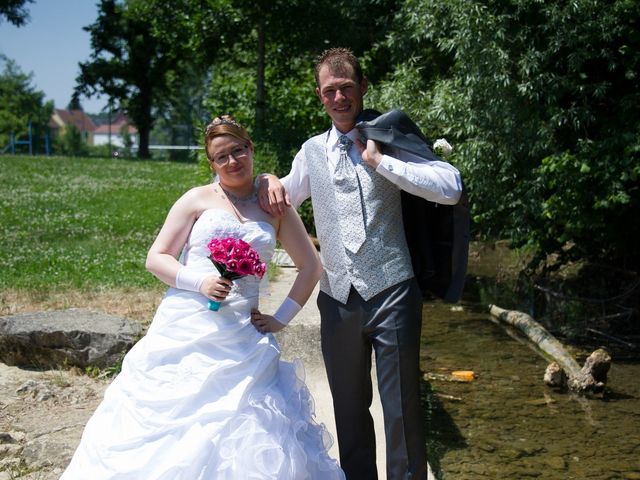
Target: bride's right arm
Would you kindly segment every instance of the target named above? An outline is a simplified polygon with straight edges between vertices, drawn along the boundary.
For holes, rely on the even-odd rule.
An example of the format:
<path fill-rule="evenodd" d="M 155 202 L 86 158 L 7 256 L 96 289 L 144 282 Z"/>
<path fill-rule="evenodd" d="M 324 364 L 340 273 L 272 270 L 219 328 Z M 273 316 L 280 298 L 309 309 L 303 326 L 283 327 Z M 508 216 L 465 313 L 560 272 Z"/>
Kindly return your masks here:
<path fill-rule="evenodd" d="M 170 210 L 160 231 L 148 252 L 145 265 L 146 269 L 162 281 L 171 286 L 176 286 L 176 277 L 182 265 L 177 259 L 185 245 L 192 227 L 197 217 L 197 196 L 195 190 L 190 190 L 177 200 Z"/>
<path fill-rule="evenodd" d="M 197 187 L 187 192 L 172 206 L 162 227 L 148 253 L 145 265 L 146 269 L 169 286 L 201 293 L 210 299 L 221 301 L 227 296 L 232 286 L 232 282 L 214 274 L 203 274 L 192 270 L 180 263 L 177 259 L 185 245 L 191 230 L 199 214 L 202 210 L 200 196 L 201 191 Z"/>

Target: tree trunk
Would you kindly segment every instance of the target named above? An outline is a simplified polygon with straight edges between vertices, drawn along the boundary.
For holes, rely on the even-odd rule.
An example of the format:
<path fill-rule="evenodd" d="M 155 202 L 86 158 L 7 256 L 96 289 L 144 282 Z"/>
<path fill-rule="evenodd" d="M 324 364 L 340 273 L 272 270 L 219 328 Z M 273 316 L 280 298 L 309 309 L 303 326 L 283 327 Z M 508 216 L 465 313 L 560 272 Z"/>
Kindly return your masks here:
<path fill-rule="evenodd" d="M 595 392 L 601 391 L 606 383 L 606 375 L 610 367 L 611 359 L 607 352 L 601 349 L 594 351 L 587 360 L 582 368 L 555 337 L 531 317 L 523 312 L 503 309 L 494 305 L 489 305 L 490 314 L 499 320 L 516 328 L 538 347 L 545 357 L 554 361 L 547 368 L 545 375 L 545 382 L 552 386 L 561 386 L 566 380 L 570 389 L 580 392 L 590 391 Z"/>
<path fill-rule="evenodd" d="M 149 141 L 150 130 L 147 125 L 144 127 L 139 127 L 138 129 L 139 139 L 138 158 L 142 159 L 146 159 L 150 158 Z"/>
<path fill-rule="evenodd" d="M 257 31 L 258 36 L 257 41 L 257 61 L 256 84 L 255 131 L 256 138 L 263 138 L 265 132 L 266 104 L 265 77 L 265 26 L 264 17 L 261 17 L 258 22 Z"/>
<path fill-rule="evenodd" d="M 138 86 L 139 88 L 138 98 L 134 101 L 136 102 L 133 119 L 138 130 L 139 141 L 138 148 L 138 158 L 142 159 L 146 159 L 150 158 L 149 142 L 150 132 L 153 124 L 152 113 L 152 105 L 153 91 L 151 86 L 147 82 Z"/>

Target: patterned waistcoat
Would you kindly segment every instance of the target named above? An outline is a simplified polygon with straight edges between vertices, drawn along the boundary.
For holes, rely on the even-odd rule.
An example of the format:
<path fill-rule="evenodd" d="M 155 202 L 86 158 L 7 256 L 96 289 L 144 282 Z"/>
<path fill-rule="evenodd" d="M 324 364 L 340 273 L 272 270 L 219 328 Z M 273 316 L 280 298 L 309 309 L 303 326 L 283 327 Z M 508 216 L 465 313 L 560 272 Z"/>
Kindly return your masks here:
<path fill-rule="evenodd" d="M 309 139 L 303 146 L 304 158 L 308 167 L 315 224 L 320 244 L 324 272 L 320 282 L 321 290 L 342 303 L 346 303 L 352 285 L 364 299 L 368 300 L 385 289 L 414 276 L 403 229 L 400 194 L 398 188 L 363 162 L 355 166 L 360 183 L 365 220 L 366 240 L 355 255 L 345 249 L 342 242 L 332 176 L 327 163 L 326 141 L 327 133 Z"/>

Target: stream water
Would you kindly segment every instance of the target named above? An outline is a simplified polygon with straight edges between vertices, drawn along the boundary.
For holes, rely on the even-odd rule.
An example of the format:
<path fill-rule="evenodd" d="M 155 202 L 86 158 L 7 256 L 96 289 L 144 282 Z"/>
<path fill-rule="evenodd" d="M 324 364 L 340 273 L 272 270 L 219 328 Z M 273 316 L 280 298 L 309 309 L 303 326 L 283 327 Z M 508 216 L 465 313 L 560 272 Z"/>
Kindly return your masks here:
<path fill-rule="evenodd" d="M 517 340 L 491 321 L 486 306 L 462 302 L 455 306 L 434 302 L 424 303 L 421 369 L 432 374 L 430 380 L 424 381 L 428 455 L 437 478 L 447 480 L 510 479 L 640 479 L 640 362 L 613 360 L 605 393 L 594 399 L 555 391 L 544 385 L 543 377 L 547 362 L 522 341 Z M 437 379 L 456 370 L 473 370 L 478 376 L 473 382 L 458 383 Z"/>

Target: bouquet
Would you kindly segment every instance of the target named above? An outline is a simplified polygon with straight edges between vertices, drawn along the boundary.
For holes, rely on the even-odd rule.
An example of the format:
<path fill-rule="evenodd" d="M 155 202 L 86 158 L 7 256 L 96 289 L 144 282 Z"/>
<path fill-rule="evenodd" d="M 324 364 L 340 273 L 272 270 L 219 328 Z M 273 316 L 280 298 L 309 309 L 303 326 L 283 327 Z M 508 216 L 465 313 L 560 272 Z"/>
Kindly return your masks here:
<path fill-rule="evenodd" d="M 221 276 L 229 280 L 234 280 L 247 275 L 254 275 L 260 279 L 262 278 L 266 270 L 266 264 L 260 261 L 258 253 L 244 240 L 229 237 L 222 239 L 215 238 L 211 240 L 207 246 L 211 254 L 209 257 Z M 213 300 L 209 300 L 208 309 L 215 311 L 219 309 L 221 302 Z"/>

